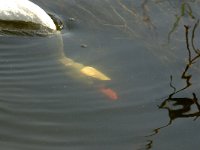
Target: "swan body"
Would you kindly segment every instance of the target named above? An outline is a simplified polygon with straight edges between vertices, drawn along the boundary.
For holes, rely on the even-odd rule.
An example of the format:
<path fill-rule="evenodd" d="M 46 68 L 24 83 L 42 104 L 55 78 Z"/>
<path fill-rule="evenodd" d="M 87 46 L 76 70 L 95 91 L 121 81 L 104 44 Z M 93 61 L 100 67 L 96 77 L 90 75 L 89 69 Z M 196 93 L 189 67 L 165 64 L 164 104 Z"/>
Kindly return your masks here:
<path fill-rule="evenodd" d="M 49 15 L 41 8 L 39 6 L 28 0 L 0 0 L 0 20 L 5 21 L 17 21 L 30 22 L 44 26 L 53 30 L 56 30 L 56 26 L 55 24 Z"/>

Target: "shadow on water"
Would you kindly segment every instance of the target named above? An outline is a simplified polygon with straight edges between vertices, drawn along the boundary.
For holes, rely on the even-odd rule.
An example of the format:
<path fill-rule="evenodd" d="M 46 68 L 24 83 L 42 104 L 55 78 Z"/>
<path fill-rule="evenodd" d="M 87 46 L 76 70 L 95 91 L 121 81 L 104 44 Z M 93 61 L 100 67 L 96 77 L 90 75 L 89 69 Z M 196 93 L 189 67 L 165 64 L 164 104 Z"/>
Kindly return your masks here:
<path fill-rule="evenodd" d="M 193 27 L 191 33 L 191 39 L 189 39 L 189 35 L 191 27 L 187 25 L 183 26 L 185 27 L 185 33 L 186 45 L 188 53 L 188 59 L 185 67 L 183 73 L 182 71 L 181 79 L 185 81 L 185 86 L 181 87 L 183 88 L 177 89 L 173 84 L 173 77 L 171 74 L 170 79 L 170 86 L 173 90 L 173 92 L 165 99 L 163 101 L 158 107 L 160 109 L 164 109 L 168 111 L 169 121 L 166 125 L 156 128 L 153 130 L 153 134 L 146 136 L 149 137 L 156 136 L 162 129 L 170 126 L 173 122 L 174 121 L 179 118 L 194 118 L 194 122 L 200 115 L 200 105 L 198 99 L 198 98 L 194 92 L 191 93 L 191 97 L 182 97 L 178 96 L 179 93 L 184 92 L 189 89 L 192 85 L 191 78 L 192 80 L 192 74 L 189 73 L 189 69 L 191 69 L 199 59 L 200 57 L 200 49 L 196 48 L 195 44 L 194 43 L 196 30 L 199 25 L 199 20 L 198 20 Z M 146 150 L 152 149 L 153 145 L 153 140 L 148 140 L 146 146 Z"/>

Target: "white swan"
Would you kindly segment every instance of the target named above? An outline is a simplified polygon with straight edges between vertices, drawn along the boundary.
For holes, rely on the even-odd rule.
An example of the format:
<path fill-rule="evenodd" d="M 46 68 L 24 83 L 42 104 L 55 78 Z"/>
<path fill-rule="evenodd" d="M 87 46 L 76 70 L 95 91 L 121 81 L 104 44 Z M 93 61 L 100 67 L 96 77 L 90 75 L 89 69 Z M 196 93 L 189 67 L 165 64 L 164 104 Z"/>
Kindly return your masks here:
<path fill-rule="evenodd" d="M 39 6 L 28 0 L 0 0 L 0 20 L 9 21 L 18 21 L 31 22 L 33 23 L 42 25 L 49 28 L 53 30 L 56 30 L 56 26 L 50 16 L 41 8 Z"/>
<path fill-rule="evenodd" d="M 3 26 L 0 25 L 0 30 L 2 30 L 7 27 L 6 24 L 7 21 L 15 22 L 21 21 L 19 22 L 31 23 L 29 22 L 36 24 L 41 25 L 55 31 L 57 30 L 54 22 L 48 14 L 41 8 L 39 6 L 28 0 L 0 0 L 0 22 L 1 23 L 2 20 L 4 22 Z M 62 51 L 63 55 L 62 56 L 58 61 L 65 65 L 66 67 L 70 67 L 77 71 L 77 70 L 84 75 L 87 76 L 100 80 L 111 80 L 110 78 L 101 72 L 94 68 L 89 66 L 84 66 L 83 64 L 75 62 L 75 61 L 65 56 L 63 50 Z M 62 40 L 61 33 L 57 32 L 57 37 L 58 35 L 61 42 Z M 15 25 L 11 25 L 11 29 L 12 31 L 12 27 Z"/>

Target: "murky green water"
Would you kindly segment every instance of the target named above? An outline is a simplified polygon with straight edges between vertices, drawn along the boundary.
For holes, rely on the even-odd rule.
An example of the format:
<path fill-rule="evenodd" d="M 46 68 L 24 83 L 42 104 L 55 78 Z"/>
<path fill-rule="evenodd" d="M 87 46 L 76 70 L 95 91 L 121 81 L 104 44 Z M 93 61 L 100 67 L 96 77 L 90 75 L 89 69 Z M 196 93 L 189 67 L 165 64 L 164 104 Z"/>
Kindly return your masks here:
<path fill-rule="evenodd" d="M 159 0 L 145 0 L 141 1 L 133 0 L 33 0 L 47 11 L 61 19 L 64 24 L 64 29 L 59 33 L 49 37 L 29 36 L 1 36 L 0 41 L 0 147 L 4 150 L 131 150 L 180 150 L 197 149 L 199 145 L 199 123 L 200 107 L 199 103 L 200 55 L 199 48 L 200 28 L 198 24 L 200 1 L 196 0 L 187 1 Z M 59 60 L 64 56 L 75 62 L 96 68 L 110 77 L 111 81 L 103 81 L 84 76 L 76 69 L 67 64 L 63 65 Z"/>

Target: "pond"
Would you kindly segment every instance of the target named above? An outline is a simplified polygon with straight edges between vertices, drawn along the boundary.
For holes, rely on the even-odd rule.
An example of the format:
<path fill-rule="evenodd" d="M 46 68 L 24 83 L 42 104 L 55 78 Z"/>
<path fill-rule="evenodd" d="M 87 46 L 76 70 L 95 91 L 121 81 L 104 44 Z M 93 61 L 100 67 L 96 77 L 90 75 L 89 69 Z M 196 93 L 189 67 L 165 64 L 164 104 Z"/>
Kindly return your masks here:
<path fill-rule="evenodd" d="M 199 42 L 200 36 L 199 14 L 200 4 L 199 0 L 176 1 L 172 0 L 56 0 L 31 0 L 43 9 L 60 20 L 64 26 L 60 33 L 50 36 L 8 35 L 1 35 L 0 44 L 0 147 L 4 150 L 132 150 L 180 150 L 197 149 L 199 145 L 199 124 L 200 106 L 199 102 L 200 94 L 200 46 Z M 84 66 L 97 69 L 102 73 L 103 77 L 91 77 L 94 75 L 85 76 L 78 66 Z"/>

